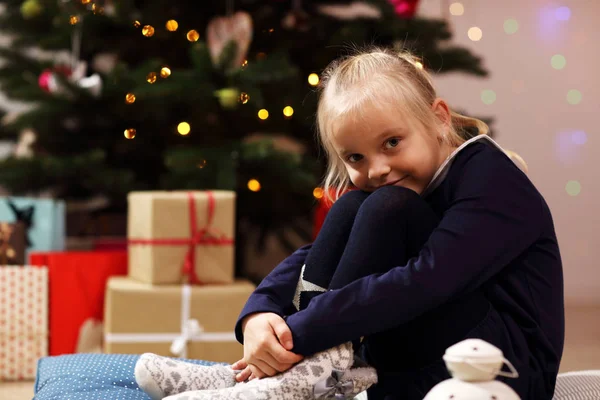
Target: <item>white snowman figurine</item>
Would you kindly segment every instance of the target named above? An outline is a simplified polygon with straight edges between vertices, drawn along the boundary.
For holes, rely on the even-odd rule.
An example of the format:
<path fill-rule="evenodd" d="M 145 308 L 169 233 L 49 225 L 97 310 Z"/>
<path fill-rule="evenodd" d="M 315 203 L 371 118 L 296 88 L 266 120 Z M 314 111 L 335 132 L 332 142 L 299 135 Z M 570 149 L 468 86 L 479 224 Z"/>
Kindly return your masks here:
<path fill-rule="evenodd" d="M 507 385 L 494 379 L 499 375 L 514 378 L 518 378 L 518 373 L 509 361 L 505 359 L 501 350 L 487 342 L 480 339 L 467 339 L 448 348 L 443 357 L 448 370 L 453 377 L 438 384 L 425 396 L 424 400 L 520 400 L 519 396 Z M 512 372 L 503 372 L 502 367 L 505 362 Z"/>

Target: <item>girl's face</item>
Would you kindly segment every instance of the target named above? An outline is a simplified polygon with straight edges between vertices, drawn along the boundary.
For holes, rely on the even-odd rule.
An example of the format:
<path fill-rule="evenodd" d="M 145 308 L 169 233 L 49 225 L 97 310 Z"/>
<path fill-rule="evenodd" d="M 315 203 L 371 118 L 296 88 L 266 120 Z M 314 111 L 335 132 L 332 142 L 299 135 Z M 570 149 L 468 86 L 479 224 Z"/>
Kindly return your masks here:
<path fill-rule="evenodd" d="M 365 104 L 361 118 L 346 118 L 335 128 L 331 139 L 338 155 L 343 161 L 352 182 L 358 188 L 365 191 L 373 191 L 380 187 L 387 185 L 402 186 L 421 194 L 430 182 L 437 170 L 454 148 L 444 142 L 440 143 L 440 139 L 450 120 L 450 114 L 447 105 L 441 100 L 437 98 L 432 107 L 444 128 L 440 128 L 441 132 L 428 132 L 423 125 L 416 120 L 410 122 L 403 119 L 393 108 L 377 107 L 372 104 Z"/>

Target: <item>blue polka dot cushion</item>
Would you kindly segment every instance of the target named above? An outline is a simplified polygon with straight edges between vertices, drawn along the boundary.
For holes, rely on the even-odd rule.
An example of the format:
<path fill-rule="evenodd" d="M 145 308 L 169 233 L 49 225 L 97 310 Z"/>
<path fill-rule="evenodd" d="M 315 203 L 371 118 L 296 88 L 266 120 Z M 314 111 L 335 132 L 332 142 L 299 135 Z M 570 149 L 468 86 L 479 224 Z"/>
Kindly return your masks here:
<path fill-rule="evenodd" d="M 75 354 L 51 357 L 46 357 L 39 360 L 35 388 L 35 395 L 34 400 L 55 400 L 59 399 L 80 400 L 147 400 L 151 399 L 137 386 L 134 377 L 134 367 L 140 355 L 96 354 Z M 194 360 L 185 360 L 200 365 L 213 365 L 213 362 Z"/>

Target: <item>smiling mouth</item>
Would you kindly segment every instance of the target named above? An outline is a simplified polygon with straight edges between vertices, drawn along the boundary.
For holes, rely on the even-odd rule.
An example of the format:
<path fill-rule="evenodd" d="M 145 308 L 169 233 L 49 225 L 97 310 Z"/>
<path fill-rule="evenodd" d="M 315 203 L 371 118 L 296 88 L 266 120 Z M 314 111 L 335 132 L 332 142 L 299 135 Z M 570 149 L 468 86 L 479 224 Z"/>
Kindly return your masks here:
<path fill-rule="evenodd" d="M 402 178 L 392 182 L 385 184 L 379 187 L 389 186 L 392 186 L 400 182 L 406 178 L 406 176 Z"/>
<path fill-rule="evenodd" d="M 386 186 L 390 185 L 394 185 L 397 184 L 397 183 L 402 181 L 408 177 L 406 176 L 403 177 L 397 180 L 386 185 Z"/>

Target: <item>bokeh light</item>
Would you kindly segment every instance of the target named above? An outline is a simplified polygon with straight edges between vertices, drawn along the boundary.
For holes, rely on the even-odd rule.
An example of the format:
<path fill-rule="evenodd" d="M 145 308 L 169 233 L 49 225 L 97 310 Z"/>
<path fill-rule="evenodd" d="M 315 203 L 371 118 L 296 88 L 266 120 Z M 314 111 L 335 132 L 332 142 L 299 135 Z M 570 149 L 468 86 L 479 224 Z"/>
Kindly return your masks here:
<path fill-rule="evenodd" d="M 496 100 L 496 94 L 493 90 L 485 89 L 487 90 L 482 90 L 481 95 L 481 99 L 484 104 L 489 105 L 493 104 Z"/>
<path fill-rule="evenodd" d="M 568 181 L 565 187 L 565 189 L 568 195 L 572 196 L 576 196 L 580 194 L 581 190 L 581 185 L 579 181 L 573 180 L 569 180 L 571 181 Z"/>
<path fill-rule="evenodd" d="M 191 129 L 190 124 L 186 122 L 182 122 L 178 124 L 177 129 L 178 133 L 183 136 L 185 136 L 189 134 Z"/>
<path fill-rule="evenodd" d="M 264 109 L 262 109 L 258 111 L 258 116 L 261 120 L 265 120 L 269 117 L 269 113 L 268 110 Z"/>
<path fill-rule="evenodd" d="M 563 69 L 566 65 L 566 61 L 565 57 L 559 54 L 557 54 L 551 57 L 551 65 L 553 69 L 559 70 Z"/>
<path fill-rule="evenodd" d="M 147 82 L 151 84 L 155 83 L 157 79 L 157 75 L 156 72 L 150 72 L 146 77 Z"/>
<path fill-rule="evenodd" d="M 261 186 L 259 181 L 255 179 L 252 179 L 248 181 L 247 186 L 250 191 L 257 192 L 261 189 Z"/>
<path fill-rule="evenodd" d="M 468 37 L 473 41 L 477 41 L 481 40 L 482 36 L 482 30 L 478 27 L 471 27 L 468 31 Z"/>
<path fill-rule="evenodd" d="M 168 31 L 173 32 L 177 30 L 178 28 L 178 22 L 175 20 L 168 20 L 166 23 L 166 27 Z"/>
<path fill-rule="evenodd" d="M 289 118 L 290 117 L 293 115 L 294 111 L 292 107 L 290 106 L 286 106 L 285 108 L 284 106 L 283 112 L 284 116 Z"/>
<path fill-rule="evenodd" d="M 460 16 L 464 14 L 464 7 L 462 3 L 458 2 L 454 2 L 449 6 L 449 10 L 452 16 Z"/>
<path fill-rule="evenodd" d="M 145 25 L 142 29 L 142 34 L 147 37 L 150 37 L 154 35 L 155 31 L 154 27 L 153 27 L 150 25 Z"/>
<path fill-rule="evenodd" d="M 575 105 L 579 104 L 582 100 L 582 95 L 580 91 L 575 89 L 573 89 L 568 91 L 567 96 L 567 102 L 570 104 Z"/>
<path fill-rule="evenodd" d="M 160 73 L 161 78 L 166 78 L 170 76 L 171 75 L 171 71 L 170 68 L 165 66 L 161 68 Z"/>
<path fill-rule="evenodd" d="M 579 130 L 580 131 L 575 131 L 571 132 L 571 138 L 572 142 L 578 145 L 582 145 L 586 143 L 587 141 L 587 136 L 586 132 Z"/>
<path fill-rule="evenodd" d="M 198 41 L 200 36 L 198 32 L 195 30 L 190 30 L 186 35 L 188 41 L 193 42 L 194 42 Z"/>
<path fill-rule="evenodd" d="M 125 101 L 127 104 L 131 104 L 135 102 L 136 98 L 136 96 L 132 93 L 127 93 L 125 97 Z"/>
<path fill-rule="evenodd" d="M 250 100 L 250 96 L 246 93 L 245 92 L 241 92 L 239 97 L 239 101 L 243 104 L 246 104 Z"/>
<path fill-rule="evenodd" d="M 571 11 L 569 7 L 564 6 L 556 8 L 554 14 L 556 19 L 560 21 L 565 21 L 569 20 L 571 15 Z"/>
<path fill-rule="evenodd" d="M 134 139 L 136 135 L 136 129 L 132 128 L 131 128 L 124 130 L 124 135 L 126 139 Z"/>
<path fill-rule="evenodd" d="M 318 187 L 313 190 L 313 194 L 314 198 L 319 199 L 323 198 L 324 194 L 324 190 L 322 188 Z"/>
<path fill-rule="evenodd" d="M 308 77 L 308 81 L 311 86 L 317 86 L 319 83 L 319 76 L 315 73 L 311 73 Z"/>
<path fill-rule="evenodd" d="M 504 25 L 503 26 L 505 33 L 509 34 L 513 34 L 517 32 L 519 27 L 518 22 L 514 19 L 508 19 L 504 21 Z"/>

